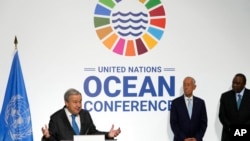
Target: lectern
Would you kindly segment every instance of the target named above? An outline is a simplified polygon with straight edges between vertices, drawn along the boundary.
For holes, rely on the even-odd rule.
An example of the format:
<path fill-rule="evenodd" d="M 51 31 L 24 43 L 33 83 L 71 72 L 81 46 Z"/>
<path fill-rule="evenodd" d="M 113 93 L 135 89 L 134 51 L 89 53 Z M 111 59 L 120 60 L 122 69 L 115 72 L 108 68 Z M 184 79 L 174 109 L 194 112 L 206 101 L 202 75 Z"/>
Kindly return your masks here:
<path fill-rule="evenodd" d="M 63 141 L 117 141 L 117 139 L 105 139 L 105 135 L 74 135 L 73 138 L 73 140 L 60 140 Z"/>
<path fill-rule="evenodd" d="M 73 140 L 74 141 L 118 141 L 115 139 L 105 139 L 105 135 L 74 135 Z"/>
<path fill-rule="evenodd" d="M 75 135 L 74 134 L 73 141 L 105 141 L 105 136 L 103 135 Z"/>

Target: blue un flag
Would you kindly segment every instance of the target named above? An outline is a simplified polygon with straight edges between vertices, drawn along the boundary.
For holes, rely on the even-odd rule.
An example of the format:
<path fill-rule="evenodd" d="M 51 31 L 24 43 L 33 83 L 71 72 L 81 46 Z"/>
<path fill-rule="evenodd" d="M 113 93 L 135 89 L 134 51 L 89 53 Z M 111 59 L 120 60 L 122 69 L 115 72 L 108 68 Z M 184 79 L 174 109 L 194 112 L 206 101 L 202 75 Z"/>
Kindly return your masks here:
<path fill-rule="evenodd" d="M 25 85 L 23 77 L 20 63 L 18 53 L 18 51 L 16 51 L 13 59 L 11 68 L 8 81 L 4 99 L 0 116 L 0 141 L 33 141 L 32 125 L 28 99 L 27 97 Z"/>

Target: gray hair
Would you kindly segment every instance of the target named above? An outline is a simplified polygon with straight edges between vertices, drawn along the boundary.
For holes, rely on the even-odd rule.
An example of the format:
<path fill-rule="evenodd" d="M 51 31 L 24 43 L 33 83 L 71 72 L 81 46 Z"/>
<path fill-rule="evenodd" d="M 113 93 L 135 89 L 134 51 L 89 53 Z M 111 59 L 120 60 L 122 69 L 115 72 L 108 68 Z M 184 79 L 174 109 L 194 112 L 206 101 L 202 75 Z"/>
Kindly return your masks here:
<path fill-rule="evenodd" d="M 64 95 L 64 101 L 68 102 L 69 101 L 69 97 L 72 95 L 81 95 L 81 93 L 77 90 L 73 88 L 71 88 L 67 90 Z"/>
<path fill-rule="evenodd" d="M 187 78 L 186 76 L 184 80 L 188 78 L 192 80 L 193 84 L 196 85 L 196 81 L 193 77 L 189 76 L 187 76 Z"/>

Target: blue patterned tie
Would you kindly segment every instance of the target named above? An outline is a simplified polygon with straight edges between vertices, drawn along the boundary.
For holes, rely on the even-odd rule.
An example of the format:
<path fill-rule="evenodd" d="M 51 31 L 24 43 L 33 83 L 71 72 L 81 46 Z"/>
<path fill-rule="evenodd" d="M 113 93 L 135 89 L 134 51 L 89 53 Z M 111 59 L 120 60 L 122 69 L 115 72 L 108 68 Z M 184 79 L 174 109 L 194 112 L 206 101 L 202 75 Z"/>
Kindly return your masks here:
<path fill-rule="evenodd" d="M 189 97 L 187 100 L 188 100 L 188 111 L 190 119 L 191 119 L 192 111 L 192 101 Z"/>
<path fill-rule="evenodd" d="M 71 115 L 72 119 L 72 125 L 73 129 L 78 136 L 80 133 L 80 132 L 75 119 L 76 116 L 75 115 Z"/>
<path fill-rule="evenodd" d="M 242 98 L 243 97 L 239 94 L 236 96 L 238 96 L 237 105 L 238 110 L 239 109 Z"/>

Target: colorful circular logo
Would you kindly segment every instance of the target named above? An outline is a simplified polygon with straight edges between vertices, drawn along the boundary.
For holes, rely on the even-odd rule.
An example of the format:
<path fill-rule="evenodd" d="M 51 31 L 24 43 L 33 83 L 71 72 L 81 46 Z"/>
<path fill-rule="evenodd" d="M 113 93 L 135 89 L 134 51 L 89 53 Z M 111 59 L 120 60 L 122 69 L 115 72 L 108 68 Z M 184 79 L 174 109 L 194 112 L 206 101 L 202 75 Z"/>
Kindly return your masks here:
<path fill-rule="evenodd" d="M 166 24 L 166 20 L 165 11 L 163 6 L 160 0 L 134 0 L 130 1 L 126 0 L 99 0 L 95 8 L 94 24 L 96 31 L 97 35 L 102 42 L 104 46 L 113 52 L 120 55 L 125 56 L 138 56 L 146 53 L 155 47 L 163 35 Z"/>

